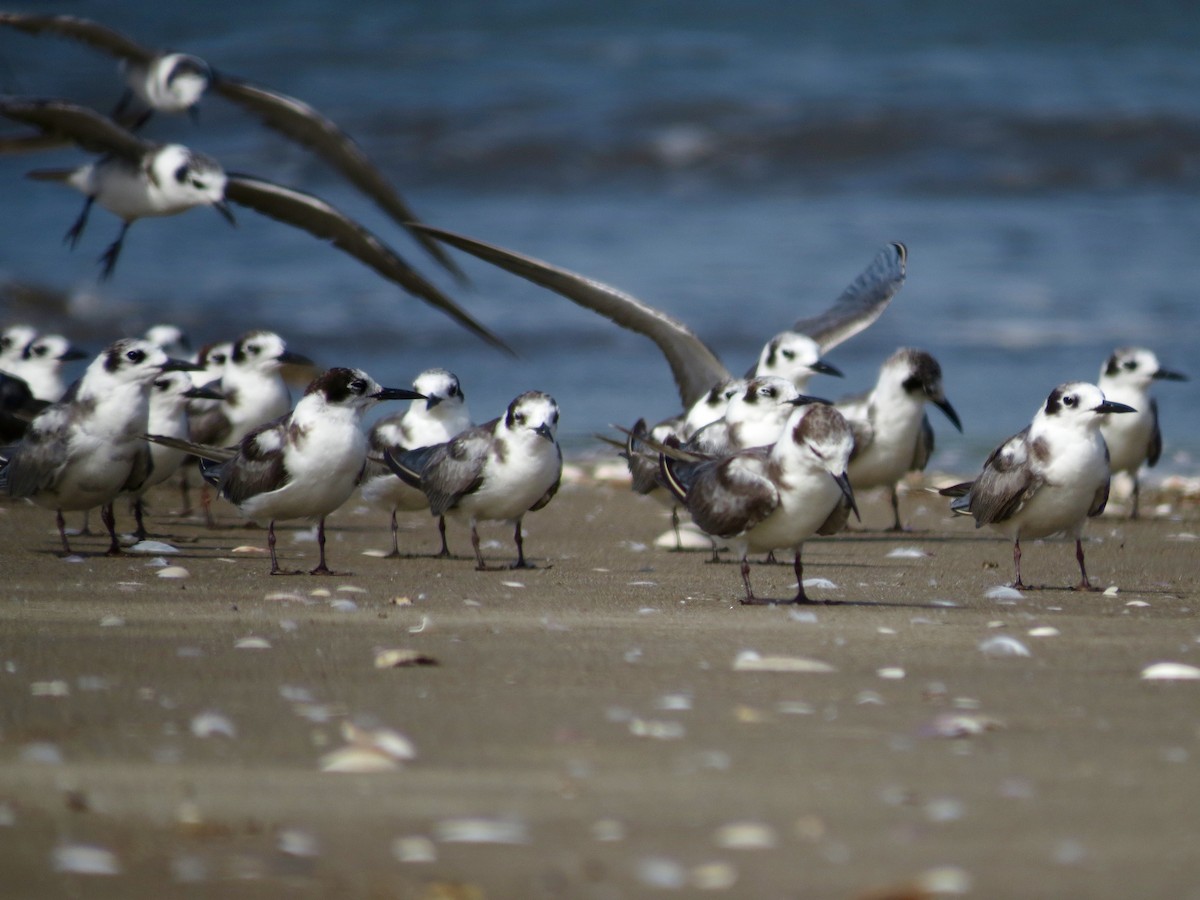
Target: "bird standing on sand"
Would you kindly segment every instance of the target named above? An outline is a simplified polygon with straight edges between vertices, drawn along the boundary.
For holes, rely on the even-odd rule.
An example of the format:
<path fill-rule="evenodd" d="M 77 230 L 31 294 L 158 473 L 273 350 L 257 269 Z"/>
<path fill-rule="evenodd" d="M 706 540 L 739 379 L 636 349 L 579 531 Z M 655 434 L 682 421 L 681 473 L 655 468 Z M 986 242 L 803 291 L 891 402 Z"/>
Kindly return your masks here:
<path fill-rule="evenodd" d="M 1109 453 L 1099 428 L 1106 415 L 1134 413 L 1131 406 L 1108 400 L 1098 386 L 1082 382 L 1070 382 L 1056 387 L 1027 427 L 992 451 L 976 480 L 942 489 L 941 494 L 957 498 L 950 504 L 953 512 L 974 517 L 977 528 L 988 524 L 1013 539 L 1014 588 L 1025 588 L 1021 572 L 1021 539 L 1046 537 L 1061 532 L 1074 539 L 1081 579 L 1076 589 L 1093 590 L 1085 569 L 1082 534 L 1087 518 L 1100 515 L 1107 503 L 1110 480 Z"/>

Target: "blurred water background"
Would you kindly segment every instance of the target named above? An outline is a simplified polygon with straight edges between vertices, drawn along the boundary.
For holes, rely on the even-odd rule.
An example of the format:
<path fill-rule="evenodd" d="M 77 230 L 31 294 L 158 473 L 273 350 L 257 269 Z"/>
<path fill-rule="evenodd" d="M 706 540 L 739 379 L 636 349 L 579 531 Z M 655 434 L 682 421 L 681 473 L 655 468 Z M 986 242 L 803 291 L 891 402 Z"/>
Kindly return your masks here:
<path fill-rule="evenodd" d="M 759 0 L 425 2 L 278 0 L 168 4 L 92 0 L 23 9 L 84 15 L 125 31 L 143 43 L 197 53 L 218 69 L 307 100 L 353 134 L 424 220 L 547 260 L 620 287 L 688 322 L 736 373 L 747 368 L 768 336 L 829 303 L 888 240 L 904 240 L 910 251 L 908 282 L 877 326 L 828 354 L 847 379 L 814 379 L 810 391 L 832 397 L 870 387 L 880 362 L 900 344 L 925 348 L 938 358 L 967 432 L 960 437 L 932 411 L 940 441 L 934 467 L 969 473 L 998 441 L 1023 427 L 1050 389 L 1064 380 L 1093 379 L 1114 346 L 1139 343 L 1198 380 L 1158 389 L 1167 447 L 1159 472 L 1200 471 L 1200 304 L 1200 11 L 1163 0 L 1139 3 Z M 113 280 L 99 284 L 95 259 L 117 233 L 118 220 L 98 209 L 76 252 L 61 243 L 82 202 L 71 190 L 22 178 L 30 168 L 75 164 L 86 157 L 74 150 L 0 157 L 0 281 L 38 285 L 51 292 L 30 306 L 8 291 L 0 317 L 66 333 L 90 349 L 159 321 L 176 321 L 199 343 L 266 326 L 324 365 L 360 365 L 386 384 L 405 385 L 424 367 L 442 365 L 460 374 L 477 421 L 489 418 L 525 388 L 546 389 L 559 399 L 569 452 L 603 452 L 590 436 L 612 423 L 669 416 L 680 405 L 667 366 L 653 345 L 542 289 L 460 254 L 470 287 L 444 276 L 399 229 L 325 166 L 220 98 L 211 97 L 196 122 L 157 117 L 144 133 L 208 151 L 226 166 L 316 193 L 366 224 L 519 351 L 510 360 L 344 255 L 295 230 L 242 209 L 236 231 L 208 209 L 134 225 Z M 108 112 L 121 92 L 112 60 L 78 43 L 0 32 L 0 90 L 68 99 Z"/>

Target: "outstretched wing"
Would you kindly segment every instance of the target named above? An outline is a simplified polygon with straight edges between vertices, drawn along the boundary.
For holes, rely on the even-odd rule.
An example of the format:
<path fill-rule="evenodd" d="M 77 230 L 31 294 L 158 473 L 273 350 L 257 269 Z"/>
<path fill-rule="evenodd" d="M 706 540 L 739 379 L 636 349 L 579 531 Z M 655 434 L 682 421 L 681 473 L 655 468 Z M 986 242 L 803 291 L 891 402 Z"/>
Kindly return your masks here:
<path fill-rule="evenodd" d="M 524 255 L 445 230 L 422 225 L 413 225 L 417 230 L 555 292 L 629 330 L 642 334 L 654 342 L 667 359 L 685 409 L 690 407 L 714 385 L 729 379 L 731 375 L 715 355 L 691 329 L 673 317 L 612 286 Z"/>
<path fill-rule="evenodd" d="M 893 242 L 884 247 L 869 265 L 843 292 L 828 309 L 816 316 L 797 320 L 792 329 L 813 338 L 824 353 L 870 326 L 882 313 L 903 284 L 906 276 L 907 249 L 903 243 Z"/>
<path fill-rule="evenodd" d="M 78 40 L 114 57 L 144 64 L 156 57 L 156 52 L 140 45 L 122 33 L 88 19 L 66 15 L 39 15 L 5 12 L 0 14 L 0 24 L 34 35 L 48 34 L 54 36 Z"/>
<path fill-rule="evenodd" d="M 224 192 L 228 199 L 274 219 L 305 230 L 317 237 L 328 241 L 408 292 L 442 311 L 491 345 L 513 354 L 502 340 L 478 322 L 432 284 L 427 281 L 375 235 L 318 197 L 244 174 L 230 174 Z"/>
<path fill-rule="evenodd" d="M 353 139 L 332 121 L 304 101 L 218 73 L 210 89 L 259 117 L 267 127 L 310 149 L 338 171 L 397 222 L 406 228 L 430 255 L 455 276 L 462 279 L 462 272 L 438 243 L 428 236 L 410 227 L 418 218 L 389 181 Z"/>
<path fill-rule="evenodd" d="M 0 115 L 33 125 L 46 134 L 63 136 L 89 152 L 116 155 L 136 164 L 157 145 L 140 138 L 112 120 L 90 109 L 61 100 L 13 97 L 0 97 Z"/>

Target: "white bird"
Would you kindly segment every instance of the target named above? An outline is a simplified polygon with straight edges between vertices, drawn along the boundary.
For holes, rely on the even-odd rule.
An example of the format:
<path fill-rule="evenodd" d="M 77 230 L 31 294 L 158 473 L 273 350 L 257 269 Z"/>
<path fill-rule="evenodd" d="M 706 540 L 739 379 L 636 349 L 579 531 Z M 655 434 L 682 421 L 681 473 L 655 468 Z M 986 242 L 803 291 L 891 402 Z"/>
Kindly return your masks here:
<path fill-rule="evenodd" d="M 13 373 L 13 366 L 19 366 L 22 354 L 25 348 L 36 339 L 38 333 L 37 329 L 30 325 L 22 323 L 6 326 L 0 333 L 0 372 Z"/>
<path fill-rule="evenodd" d="M 194 359 L 195 355 L 187 334 L 177 325 L 166 323 L 159 323 L 147 329 L 143 337 L 160 347 L 171 357 L 181 359 Z"/>
<path fill-rule="evenodd" d="M 291 412 L 248 433 L 235 448 L 217 448 L 150 435 L 151 440 L 201 456 L 203 476 L 248 519 L 267 522 L 272 575 L 285 574 L 277 563 L 275 521 L 300 518 L 317 521 L 318 565 L 309 572 L 314 575 L 334 574 L 325 563 L 325 519 L 351 496 L 361 477 L 366 462 L 367 438 L 361 427 L 364 413 L 379 400 L 414 399 L 420 396 L 411 390 L 382 388 L 362 370 L 333 367 L 314 379 Z"/>
<path fill-rule="evenodd" d="M 1013 539 L 1014 588 L 1024 588 L 1020 567 L 1022 538 L 1035 539 L 1061 533 L 1074 538 L 1081 579 L 1077 589 L 1092 590 L 1085 568 L 1082 534 L 1087 518 L 1101 514 L 1107 502 L 1110 481 L 1109 454 L 1099 427 L 1108 414 L 1135 412 L 1128 405 L 1108 400 L 1098 386 L 1083 382 L 1069 382 L 1054 389 L 1029 426 L 1003 443 L 987 458 L 977 480 L 942 489 L 941 494 L 958 498 L 950 504 L 953 512 L 974 517 L 977 528 L 988 524 Z"/>
<path fill-rule="evenodd" d="M 211 388 L 204 386 L 196 387 L 187 371 L 162 372 L 152 383 L 149 400 L 147 432 L 186 441 L 189 436 L 188 405 L 195 398 L 220 399 L 221 395 Z M 152 442 L 149 447 L 151 465 L 149 475 L 136 492 L 133 504 L 136 526 L 135 536 L 141 541 L 147 536 L 144 521 L 144 498 L 147 492 L 177 472 L 189 454 L 185 450 Z"/>
<path fill-rule="evenodd" d="M 560 413 L 554 398 L 540 391 L 526 391 L 511 402 L 503 416 L 459 434 L 448 442 L 417 450 L 386 451 L 385 460 L 398 476 L 426 493 L 433 516 L 449 515 L 468 518 L 478 570 L 487 569 L 480 547 L 477 525 L 480 521 L 513 521 L 517 558 L 510 568 L 528 568 L 523 551 L 522 520 L 525 513 L 546 507 L 557 491 L 561 479 L 562 455 L 555 436 Z"/>
<path fill-rule="evenodd" d="M 39 170 L 28 174 L 31 178 L 65 183 L 85 194 L 85 206 L 66 236 L 72 247 L 81 234 L 93 203 L 99 203 L 123 220 L 118 236 L 102 256 L 104 278 L 113 272 L 129 225 L 141 218 L 174 215 L 199 206 L 211 206 L 233 223 L 227 200 L 253 209 L 261 214 L 303 230 L 335 246 L 412 295 L 432 305 L 493 346 L 511 352 L 504 343 L 415 270 L 374 234 L 318 197 L 248 175 L 225 172 L 216 160 L 178 144 L 159 144 L 147 141 L 91 110 L 64 101 L 0 97 L 0 115 L 34 125 L 45 132 L 64 135 L 85 149 L 105 154 L 95 161 L 73 169 Z"/>
<path fill-rule="evenodd" d="M 90 364 L 68 400 L 52 405 L 39 414 L 0 470 L 0 489 L 15 498 L 26 498 L 45 508 L 54 509 L 64 552 L 71 555 L 62 514 L 63 510 L 89 510 L 99 505 L 111 540 L 108 554 L 120 553 L 111 502 L 120 494 L 137 490 L 149 474 L 149 450 L 142 437 L 148 421 L 148 396 L 151 384 L 164 370 L 193 368 L 191 363 L 173 360 L 150 342 L 124 338 L 112 344 Z"/>
<path fill-rule="evenodd" d="M 1100 431 L 1109 447 L 1111 472 L 1127 472 L 1133 480 L 1132 508 L 1130 518 L 1138 519 L 1140 486 L 1138 475 L 1142 464 L 1152 467 L 1159 461 L 1162 449 L 1162 436 L 1159 423 L 1157 403 L 1150 393 L 1152 382 L 1159 380 L 1185 381 L 1187 376 L 1179 372 L 1162 367 L 1154 353 L 1149 348 L 1124 347 L 1115 349 L 1101 370 L 1098 385 L 1108 399 L 1127 404 L 1136 410 L 1135 414 L 1104 418 Z"/>
<path fill-rule="evenodd" d="M 962 427 L 958 415 L 945 396 L 940 364 L 927 352 L 910 348 L 900 348 L 882 364 L 876 385 L 865 395 L 841 400 L 836 405 L 849 422 L 854 433 L 855 443 L 848 470 L 851 483 L 857 492 L 878 487 L 888 487 L 894 519 L 892 530 L 902 531 L 897 484 L 909 471 L 924 471 L 934 449 L 934 433 L 924 410 L 927 401 L 937 406 L 961 433 Z"/>
<path fill-rule="evenodd" d="M 416 511 L 430 508 L 424 492 L 395 475 L 383 460 L 387 450 L 412 450 L 447 442 L 472 426 L 471 416 L 458 377 L 445 369 L 433 368 L 421 372 L 413 382 L 413 389 L 426 398 L 413 400 L 409 408 L 401 413 L 380 420 L 370 429 L 368 462 L 362 481 L 361 496 L 369 505 L 389 510 L 392 546 L 389 557 L 399 557 L 397 511 Z M 438 556 L 449 556 L 444 516 L 438 516 L 441 547 Z"/>
<path fill-rule="evenodd" d="M 813 603 L 805 592 L 801 554 L 803 543 L 814 535 L 835 533 L 843 527 L 851 510 L 857 512 L 846 470 L 853 442 L 849 424 L 831 405 L 815 404 L 794 409 L 775 445 L 742 450 L 725 456 L 678 458 L 665 448 L 660 458 L 663 474 L 671 489 L 701 530 L 731 547 L 739 556 L 745 596 L 743 604 L 757 601 L 750 583 L 749 553 L 793 549 L 797 588 L 795 603 Z"/>
<path fill-rule="evenodd" d="M 113 116 L 119 118 L 133 97 L 143 107 L 134 123 L 134 131 L 154 112 L 195 114 L 196 106 L 209 89 L 260 118 L 265 125 L 311 150 L 355 186 L 400 225 L 409 230 L 426 251 L 449 271 L 461 279 L 461 272 L 436 242 L 408 227 L 419 220 L 385 175 L 373 164 L 359 145 L 331 120 L 305 102 L 215 71 L 205 60 L 190 54 L 152 50 L 139 44 L 127 35 L 88 19 L 64 15 L 38 15 L 0 12 L 0 24 L 34 35 L 48 34 L 78 40 L 120 60 L 127 91 Z"/>
<path fill-rule="evenodd" d="M 35 398 L 51 403 L 58 402 L 63 396 L 67 388 L 62 376 L 62 369 L 67 362 L 84 359 L 88 355 L 72 345 L 66 337 L 56 334 L 41 334 L 29 342 L 7 371 L 26 382 Z"/>

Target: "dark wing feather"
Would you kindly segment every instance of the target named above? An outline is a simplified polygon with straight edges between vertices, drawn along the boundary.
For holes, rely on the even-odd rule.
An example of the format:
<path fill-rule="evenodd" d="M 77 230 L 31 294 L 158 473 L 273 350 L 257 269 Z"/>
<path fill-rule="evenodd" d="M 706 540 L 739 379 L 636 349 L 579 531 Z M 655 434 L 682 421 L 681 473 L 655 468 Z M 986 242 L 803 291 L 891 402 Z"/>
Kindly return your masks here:
<path fill-rule="evenodd" d="M 138 44 L 124 34 L 88 19 L 66 15 L 32 15 L 17 13 L 0 13 L 0 24 L 34 35 L 49 34 L 54 36 L 74 39 L 87 44 L 112 56 L 144 64 L 155 58 L 156 53 Z"/>
<path fill-rule="evenodd" d="M 1109 497 L 1111 482 L 1111 477 L 1105 479 L 1102 485 L 1098 487 L 1088 511 L 1088 517 L 1094 517 L 1100 515 L 1105 509 Z M 1110 460 L 1110 454 L 1107 445 L 1104 444 L 1106 469 Z"/>
<path fill-rule="evenodd" d="M 434 447 L 422 470 L 420 486 L 429 500 L 432 514 L 438 517 L 453 508 L 461 497 L 477 490 L 481 484 L 484 465 L 499 420 L 497 419 L 463 432 L 450 441 Z"/>
<path fill-rule="evenodd" d="M 58 481 L 67 462 L 67 433 L 68 407 L 56 404 L 38 415 L 30 425 L 23 439 L 13 450 L 4 469 L 5 486 L 8 496 L 15 498 L 31 497 L 40 492 L 51 489 Z"/>
<path fill-rule="evenodd" d="M 914 454 L 909 471 L 924 471 L 935 449 L 935 434 L 927 414 L 923 415 L 920 428 L 914 448 Z"/>
<path fill-rule="evenodd" d="M 324 201 L 312 195 L 243 174 L 230 174 L 224 192 L 229 200 L 248 207 L 264 215 L 305 230 L 317 237 L 326 240 L 416 297 L 441 310 L 488 343 L 509 353 L 513 352 L 504 342 L 469 315 L 437 288 L 427 281 L 375 235 Z"/>
<path fill-rule="evenodd" d="M 399 446 L 387 446 L 382 453 L 382 457 L 388 469 L 408 485 L 420 489 L 422 483 L 421 478 L 426 465 L 441 445 L 433 445 L 428 447 L 418 448 L 406 448 Z"/>
<path fill-rule="evenodd" d="M 713 352 L 683 323 L 628 294 L 606 284 L 512 251 L 448 231 L 421 225 L 413 227 L 442 241 L 548 289 L 607 318 L 620 326 L 646 336 L 657 345 L 668 361 L 684 407 L 689 408 L 716 384 L 730 379 L 731 375 Z"/>
<path fill-rule="evenodd" d="M 903 284 L 906 276 L 907 249 L 902 243 L 890 243 L 880 251 L 866 269 L 846 288 L 829 309 L 814 317 L 798 319 L 792 329 L 813 338 L 824 353 L 865 329 L 879 317 Z"/>
<path fill-rule="evenodd" d="M 1151 437 L 1147 452 L 1147 464 L 1151 467 L 1155 466 L 1161 456 L 1163 445 L 1158 413 L 1158 407 L 1156 399 L 1150 398 L 1150 408 L 1153 424 Z"/>
<path fill-rule="evenodd" d="M 266 126 L 309 148 L 344 176 L 362 192 L 373 199 L 390 217 L 410 231 L 423 248 L 451 273 L 462 280 L 462 272 L 435 240 L 409 227 L 419 219 L 388 180 L 353 139 L 333 122 L 308 104 L 298 99 L 224 75 L 217 75 L 211 89 L 258 116 Z"/>
<path fill-rule="evenodd" d="M 14 97 L 0 98 L 0 115 L 33 125 L 46 133 L 64 136 L 90 152 L 115 155 L 138 164 L 145 154 L 157 146 L 138 137 L 110 119 L 90 109 L 63 101 Z"/>
<path fill-rule="evenodd" d="M 779 505 L 779 492 L 771 481 L 755 470 L 755 461 L 765 464 L 768 452 L 766 448 L 755 448 L 709 463 L 700 464 L 695 471 L 687 494 L 686 505 L 696 524 L 705 533 L 720 537 L 730 538 L 738 536 L 766 519 Z"/>
<path fill-rule="evenodd" d="M 537 511 L 545 507 L 553 498 L 556 494 L 561 484 L 562 466 L 562 455 L 561 448 L 556 444 L 559 468 L 558 469 L 558 476 L 542 497 L 530 507 L 530 511 Z"/>
<path fill-rule="evenodd" d="M 1028 427 L 998 447 L 989 457 L 966 498 L 969 502 L 968 509 L 975 519 L 977 527 L 1005 521 L 1022 508 L 1024 504 L 1044 482 L 1026 463 L 1030 453 Z"/>
<path fill-rule="evenodd" d="M 255 496 L 279 488 L 288 483 L 289 479 L 281 450 L 285 444 L 291 416 L 285 415 L 248 433 L 240 443 L 236 457 L 220 465 L 218 486 L 223 497 L 236 506 Z"/>

